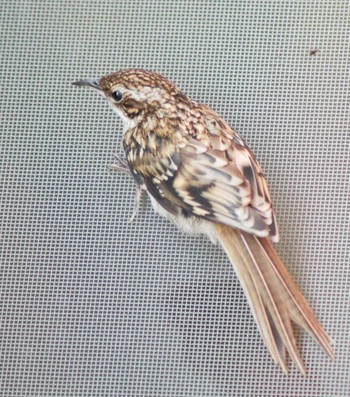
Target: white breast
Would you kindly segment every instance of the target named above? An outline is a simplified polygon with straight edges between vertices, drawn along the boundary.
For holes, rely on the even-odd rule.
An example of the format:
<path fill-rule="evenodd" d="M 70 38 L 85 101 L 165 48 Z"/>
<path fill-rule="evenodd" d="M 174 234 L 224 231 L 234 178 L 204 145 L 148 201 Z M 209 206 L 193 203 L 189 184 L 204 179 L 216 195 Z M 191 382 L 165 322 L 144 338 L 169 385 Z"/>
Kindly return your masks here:
<path fill-rule="evenodd" d="M 186 233 L 191 234 L 202 234 L 207 235 L 212 242 L 216 244 L 218 241 L 215 228 L 213 223 L 209 221 L 195 217 L 186 217 L 180 214 L 175 216 L 162 207 L 150 193 L 149 195 L 152 205 L 155 212 L 176 224 L 180 230 Z"/>

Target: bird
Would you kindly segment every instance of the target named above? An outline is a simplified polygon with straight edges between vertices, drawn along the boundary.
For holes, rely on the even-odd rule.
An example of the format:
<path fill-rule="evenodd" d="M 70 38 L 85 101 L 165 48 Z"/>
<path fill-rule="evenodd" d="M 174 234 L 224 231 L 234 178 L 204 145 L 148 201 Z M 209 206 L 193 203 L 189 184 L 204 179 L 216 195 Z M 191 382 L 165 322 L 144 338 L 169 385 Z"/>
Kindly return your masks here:
<path fill-rule="evenodd" d="M 306 370 L 298 348 L 291 323 L 298 325 L 314 338 L 330 357 L 334 359 L 331 340 L 320 323 L 276 252 L 273 244 L 279 241 L 278 228 L 267 183 L 261 167 L 252 151 L 236 131 L 217 113 L 208 106 L 192 100 L 173 83 L 158 73 L 138 68 L 127 68 L 104 76 L 98 79 L 85 79 L 72 83 L 79 87 L 91 87 L 104 97 L 112 109 L 121 117 L 124 126 L 122 144 L 126 158 L 125 164 L 140 190 L 146 191 L 156 212 L 174 223 L 182 230 L 191 234 L 205 234 L 213 243 L 220 244 L 227 255 L 239 279 L 263 340 L 275 363 L 281 367 L 284 373 L 288 373 L 287 352 L 301 373 L 306 376 Z"/>

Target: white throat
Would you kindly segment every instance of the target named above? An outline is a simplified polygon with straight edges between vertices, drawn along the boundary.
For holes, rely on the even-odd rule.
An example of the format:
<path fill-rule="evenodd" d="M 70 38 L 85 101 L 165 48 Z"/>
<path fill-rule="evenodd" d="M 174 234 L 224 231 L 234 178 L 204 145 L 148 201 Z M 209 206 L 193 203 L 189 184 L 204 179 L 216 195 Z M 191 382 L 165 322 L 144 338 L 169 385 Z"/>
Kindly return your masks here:
<path fill-rule="evenodd" d="M 113 111 L 122 119 L 123 125 L 123 133 L 124 133 L 130 129 L 134 128 L 138 123 L 138 119 L 137 117 L 133 119 L 130 118 L 126 116 L 125 115 L 120 109 L 114 106 L 113 105 L 109 100 L 108 102 Z"/>

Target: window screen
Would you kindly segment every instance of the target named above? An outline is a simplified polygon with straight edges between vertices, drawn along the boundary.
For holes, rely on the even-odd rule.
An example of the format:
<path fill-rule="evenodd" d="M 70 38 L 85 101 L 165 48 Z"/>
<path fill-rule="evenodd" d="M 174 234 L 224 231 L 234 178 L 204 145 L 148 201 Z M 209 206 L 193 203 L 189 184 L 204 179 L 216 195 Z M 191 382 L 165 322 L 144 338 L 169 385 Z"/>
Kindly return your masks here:
<path fill-rule="evenodd" d="M 0 145 L 1 207 L 1 358 L 0 395 L 6 397 L 47 396 L 194 397 L 252 396 L 349 396 L 349 359 L 349 295 L 349 7 L 347 1 L 205 1 L 125 0 L 103 1 L 1 1 L 1 141 Z M 301 331 L 296 336 L 309 374 L 304 379 L 291 364 L 288 378 L 273 363 L 264 346 L 237 278 L 222 250 L 203 237 L 188 237 L 154 213 L 146 199 L 136 219 L 129 224 L 134 205 L 135 186 L 128 175 L 108 172 L 107 167 L 121 151 L 122 124 L 98 95 L 92 91 L 75 89 L 70 83 L 81 78 L 98 77 L 125 67 L 141 67 L 160 72 L 176 83 L 187 95 L 214 108 L 244 137 L 259 159 L 268 180 L 281 233 L 277 250 L 334 342 L 336 360 L 333 364 L 315 343 Z"/>

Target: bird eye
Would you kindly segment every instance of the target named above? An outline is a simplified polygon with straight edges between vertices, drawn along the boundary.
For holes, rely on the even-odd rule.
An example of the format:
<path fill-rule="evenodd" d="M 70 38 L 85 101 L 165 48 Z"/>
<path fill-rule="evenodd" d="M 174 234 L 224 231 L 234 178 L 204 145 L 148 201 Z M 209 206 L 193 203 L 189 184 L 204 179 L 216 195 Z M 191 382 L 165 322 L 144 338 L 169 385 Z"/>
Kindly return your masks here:
<path fill-rule="evenodd" d="M 122 98 L 122 94 L 121 92 L 117 90 L 118 91 L 114 91 L 112 94 L 113 99 L 117 102 L 120 102 Z"/>

